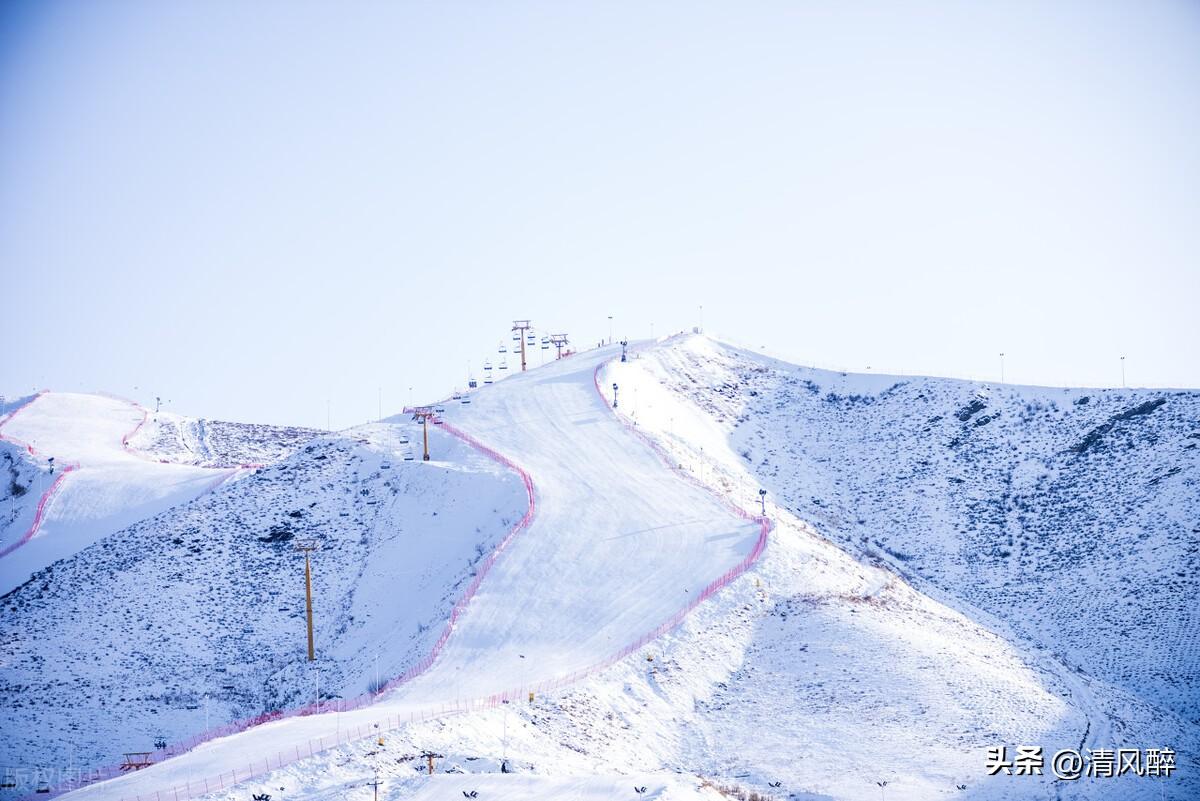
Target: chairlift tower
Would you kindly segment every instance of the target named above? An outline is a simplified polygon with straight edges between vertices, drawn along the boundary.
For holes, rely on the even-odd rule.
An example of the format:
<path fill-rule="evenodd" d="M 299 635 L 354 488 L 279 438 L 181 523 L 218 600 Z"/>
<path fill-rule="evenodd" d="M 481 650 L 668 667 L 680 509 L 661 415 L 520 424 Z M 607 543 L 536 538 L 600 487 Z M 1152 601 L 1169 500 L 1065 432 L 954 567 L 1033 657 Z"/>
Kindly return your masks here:
<path fill-rule="evenodd" d="M 305 540 L 297 542 L 294 549 L 304 553 L 305 563 L 306 607 L 307 629 L 307 661 L 315 662 L 313 614 L 311 568 L 310 553 L 319 547 L 317 540 Z"/>
<path fill-rule="evenodd" d="M 521 366 L 522 373 L 526 371 L 526 333 L 531 330 L 531 320 L 513 320 L 512 330 L 520 342 Z"/>
<path fill-rule="evenodd" d="M 568 336 L 565 334 L 550 334 L 549 339 L 550 343 L 555 346 L 557 354 L 556 358 L 561 360 L 563 353 L 563 348 L 568 345 Z"/>
<path fill-rule="evenodd" d="M 423 424 L 423 436 L 424 444 L 423 461 L 430 461 L 428 430 L 430 420 L 436 421 L 436 410 L 432 407 L 417 407 L 413 409 L 413 419 Z"/>

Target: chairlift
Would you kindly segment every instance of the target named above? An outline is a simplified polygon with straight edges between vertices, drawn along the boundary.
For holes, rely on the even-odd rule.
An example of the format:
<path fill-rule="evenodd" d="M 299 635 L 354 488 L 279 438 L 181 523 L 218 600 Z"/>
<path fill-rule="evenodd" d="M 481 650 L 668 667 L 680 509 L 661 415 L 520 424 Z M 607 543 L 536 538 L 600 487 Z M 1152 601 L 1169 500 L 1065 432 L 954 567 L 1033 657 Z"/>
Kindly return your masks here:
<path fill-rule="evenodd" d="M 508 369 L 507 363 L 506 359 L 502 361 L 501 362 L 499 366 L 499 370 L 504 371 Z"/>
<path fill-rule="evenodd" d="M 404 445 L 408 445 L 409 444 L 409 440 L 407 436 L 402 435 L 400 439 L 400 444 Z"/>
<path fill-rule="evenodd" d="M 489 373 L 485 378 L 484 380 L 484 384 L 487 385 L 493 384 L 493 380 L 490 375 Z"/>
<path fill-rule="evenodd" d="M 445 408 L 440 406 L 435 408 L 435 412 L 438 414 L 442 414 L 445 413 Z"/>
<path fill-rule="evenodd" d="M 471 403 L 471 401 L 469 397 L 465 396 L 463 396 L 461 400 L 462 404 L 467 404 Z"/>
<path fill-rule="evenodd" d="M 532 346 L 536 344 L 536 336 L 532 333 L 527 334 L 527 345 Z"/>
<path fill-rule="evenodd" d="M 513 332 L 513 341 L 520 343 L 521 335 L 519 330 Z"/>
<path fill-rule="evenodd" d="M 0 789 L 10 789 L 15 788 L 17 784 L 16 779 L 11 770 L 6 770 L 2 779 L 0 779 Z"/>
<path fill-rule="evenodd" d="M 468 383 L 469 389 L 473 389 L 477 388 L 478 384 L 477 380 L 473 377 L 470 377 Z"/>
<path fill-rule="evenodd" d="M 380 468 L 382 470 L 387 470 L 391 468 L 391 466 L 390 462 L 385 461 L 381 463 Z"/>
<path fill-rule="evenodd" d="M 43 780 L 39 780 L 36 788 L 35 793 L 40 794 L 50 794 L 50 788 L 49 783 Z"/>
<path fill-rule="evenodd" d="M 501 343 L 498 350 L 498 353 L 502 354 L 506 354 L 507 350 L 506 346 L 502 343 Z"/>
<path fill-rule="evenodd" d="M 406 461 L 414 461 L 414 455 L 410 452 L 404 453 L 403 460 Z"/>

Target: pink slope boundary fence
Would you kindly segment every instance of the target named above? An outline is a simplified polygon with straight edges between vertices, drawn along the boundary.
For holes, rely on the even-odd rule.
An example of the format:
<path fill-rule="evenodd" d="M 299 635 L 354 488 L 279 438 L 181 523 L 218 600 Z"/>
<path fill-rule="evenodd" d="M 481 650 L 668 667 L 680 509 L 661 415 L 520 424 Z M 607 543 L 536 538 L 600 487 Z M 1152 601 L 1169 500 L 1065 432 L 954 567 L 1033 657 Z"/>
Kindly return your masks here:
<path fill-rule="evenodd" d="M 30 541 L 40 529 L 44 522 L 46 512 L 54 496 L 56 496 L 68 474 L 78 469 L 79 464 L 66 464 L 60 468 L 59 474 L 42 495 L 36 508 L 34 518 L 27 530 L 16 540 L 0 550 L 0 558 L 7 556 Z M 0 422 L 0 429 L 7 424 L 19 413 L 27 408 L 49 391 L 41 390 L 5 416 Z M 31 456 L 39 456 L 40 452 L 29 444 L 0 432 L 0 439 L 24 448 Z"/>
<path fill-rule="evenodd" d="M 0 558 L 7 556 L 30 541 L 40 529 L 44 521 L 46 512 L 53 498 L 58 492 L 68 475 L 80 467 L 76 464 L 70 464 L 62 468 L 56 478 L 41 497 L 38 503 L 33 521 L 27 530 L 17 540 L 0 550 Z"/>
<path fill-rule="evenodd" d="M 388 716 L 378 721 L 350 728 L 333 738 L 310 739 L 305 746 L 247 763 L 245 771 L 238 769 L 152 793 L 123 797 L 121 801 L 180 801 L 227 788 L 337 747 L 390 732 L 404 726 L 453 714 L 492 709 L 527 698 L 531 692 L 537 696 L 565 688 L 624 659 L 679 625 L 696 607 L 744 574 L 762 556 L 773 525 L 768 518 L 752 515 L 731 502 L 720 492 L 689 475 L 683 474 L 695 484 L 714 495 L 736 515 L 759 524 L 759 534 L 750 552 L 738 563 L 710 583 L 687 604 L 657 626 L 606 658 L 570 673 L 478 698 L 451 702 L 401 715 Z M 530 526 L 535 512 L 535 491 L 529 475 L 511 460 L 457 428 L 443 422 L 439 427 L 521 475 L 529 500 L 528 511 L 491 554 L 452 611 L 450 619 L 430 654 L 403 675 L 389 681 L 379 692 L 383 693 L 414 678 L 427 670 L 437 658 L 470 600 L 491 568 L 516 535 Z M 356 698 L 322 705 L 318 710 L 314 704 L 289 712 L 266 713 L 242 724 L 228 724 L 209 736 L 192 738 L 184 750 L 190 750 L 201 742 L 243 731 L 251 726 L 293 716 L 335 711 L 352 711 L 368 705 L 379 697 L 369 692 Z M 619 416 L 619 420 L 673 469 L 672 460 L 663 448 Z M 599 372 L 604 366 L 604 362 L 595 368 L 593 378 L 599 402 L 608 409 L 608 404 L 599 386 Z M 87 781 L 92 782 L 120 774 L 114 767 L 88 775 Z"/>

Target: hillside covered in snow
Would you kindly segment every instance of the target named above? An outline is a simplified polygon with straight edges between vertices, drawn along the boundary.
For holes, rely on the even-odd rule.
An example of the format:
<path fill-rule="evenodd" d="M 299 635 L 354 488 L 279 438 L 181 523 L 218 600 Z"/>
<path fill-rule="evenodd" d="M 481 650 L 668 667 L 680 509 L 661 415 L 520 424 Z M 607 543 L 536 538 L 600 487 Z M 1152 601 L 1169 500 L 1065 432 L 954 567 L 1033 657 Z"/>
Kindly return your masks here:
<path fill-rule="evenodd" d="M 487 461 L 452 448 L 453 467 L 441 461 L 414 469 L 402 426 L 359 430 L 354 437 L 325 436 L 313 439 L 289 457 L 197 499 L 133 524 L 40 571 L 4 597 L 0 639 L 7 644 L 2 697 L 10 721 L 0 754 L 3 763 L 108 765 L 127 750 L 152 750 L 159 736 L 172 744 L 211 726 L 313 701 L 318 688 L 323 699 L 357 695 L 378 677 L 398 674 L 426 652 L 452 602 L 451 593 L 524 508 L 521 487 Z M 299 540 L 317 540 L 314 581 L 320 672 L 316 675 L 305 666 L 304 561 L 293 548 Z"/>
<path fill-rule="evenodd" d="M 1116 685 L 1200 725 L 1200 611 L 1194 601 L 1200 582 L 1200 391 L 1059 389 L 981 384 L 954 380 L 841 374 L 801 368 L 699 338 L 677 347 L 655 350 L 637 365 L 698 408 L 725 434 L 729 447 L 777 502 L 842 547 L 1004 619 L 1020 636 L 1062 657 L 1070 665 Z"/>
<path fill-rule="evenodd" d="M 994 386 L 939 379 L 843 375 L 789 365 L 694 335 L 634 346 L 626 363 L 616 345 L 576 354 L 445 402 L 432 429 L 434 461 L 406 461 L 420 433 L 407 415 L 297 444 L 286 435 L 260 452 L 286 455 L 264 468 L 220 456 L 213 427 L 164 419 L 129 441 L 194 467 L 238 471 L 215 489 L 115 532 L 40 571 L 4 601 L 5 703 L 15 724 L 5 757 L 100 763 L 161 737 L 173 744 L 231 720 L 309 704 L 320 686 L 320 714 L 287 714 L 71 794 L 96 801 L 158 797 L 238 799 L 284 787 L 287 799 L 365 798 L 375 777 L 385 799 L 483 798 L 836 799 L 1147 799 L 1196 795 L 1197 744 L 1195 619 L 1197 392 L 1090 391 Z M 985 775 L 986 749 L 1021 744 L 1056 749 L 1174 748 L 1181 766 L 1170 779 Z M 301 540 L 314 540 L 319 669 L 304 664 Z M 343 702 L 423 661 L 429 666 L 363 704 Z"/>

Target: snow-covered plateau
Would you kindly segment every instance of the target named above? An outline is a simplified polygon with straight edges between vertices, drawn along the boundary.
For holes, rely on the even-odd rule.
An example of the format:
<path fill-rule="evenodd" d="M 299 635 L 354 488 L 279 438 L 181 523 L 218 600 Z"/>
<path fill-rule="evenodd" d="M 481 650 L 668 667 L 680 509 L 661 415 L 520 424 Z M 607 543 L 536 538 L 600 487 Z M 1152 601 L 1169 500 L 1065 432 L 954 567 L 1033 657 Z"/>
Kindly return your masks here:
<path fill-rule="evenodd" d="M 5 796 L 144 799 L 477 799 L 1187 799 L 1200 797 L 1197 563 L 1200 559 L 1200 391 L 1051 389 L 920 377 L 843 374 L 796 366 L 695 334 L 661 340 L 580 352 L 433 406 L 429 461 L 422 461 L 422 427 L 407 413 L 339 432 L 224 423 L 157 412 L 111 396 L 41 393 L 0 408 L 0 662 Z M 1049 759 L 1055 752 L 1170 748 L 1177 762 L 1171 775 L 1055 777 Z M 988 749 L 1041 746 L 1047 761 L 1040 775 L 987 775 Z M 307 662 L 303 544 L 311 544 L 316 661 Z"/>

